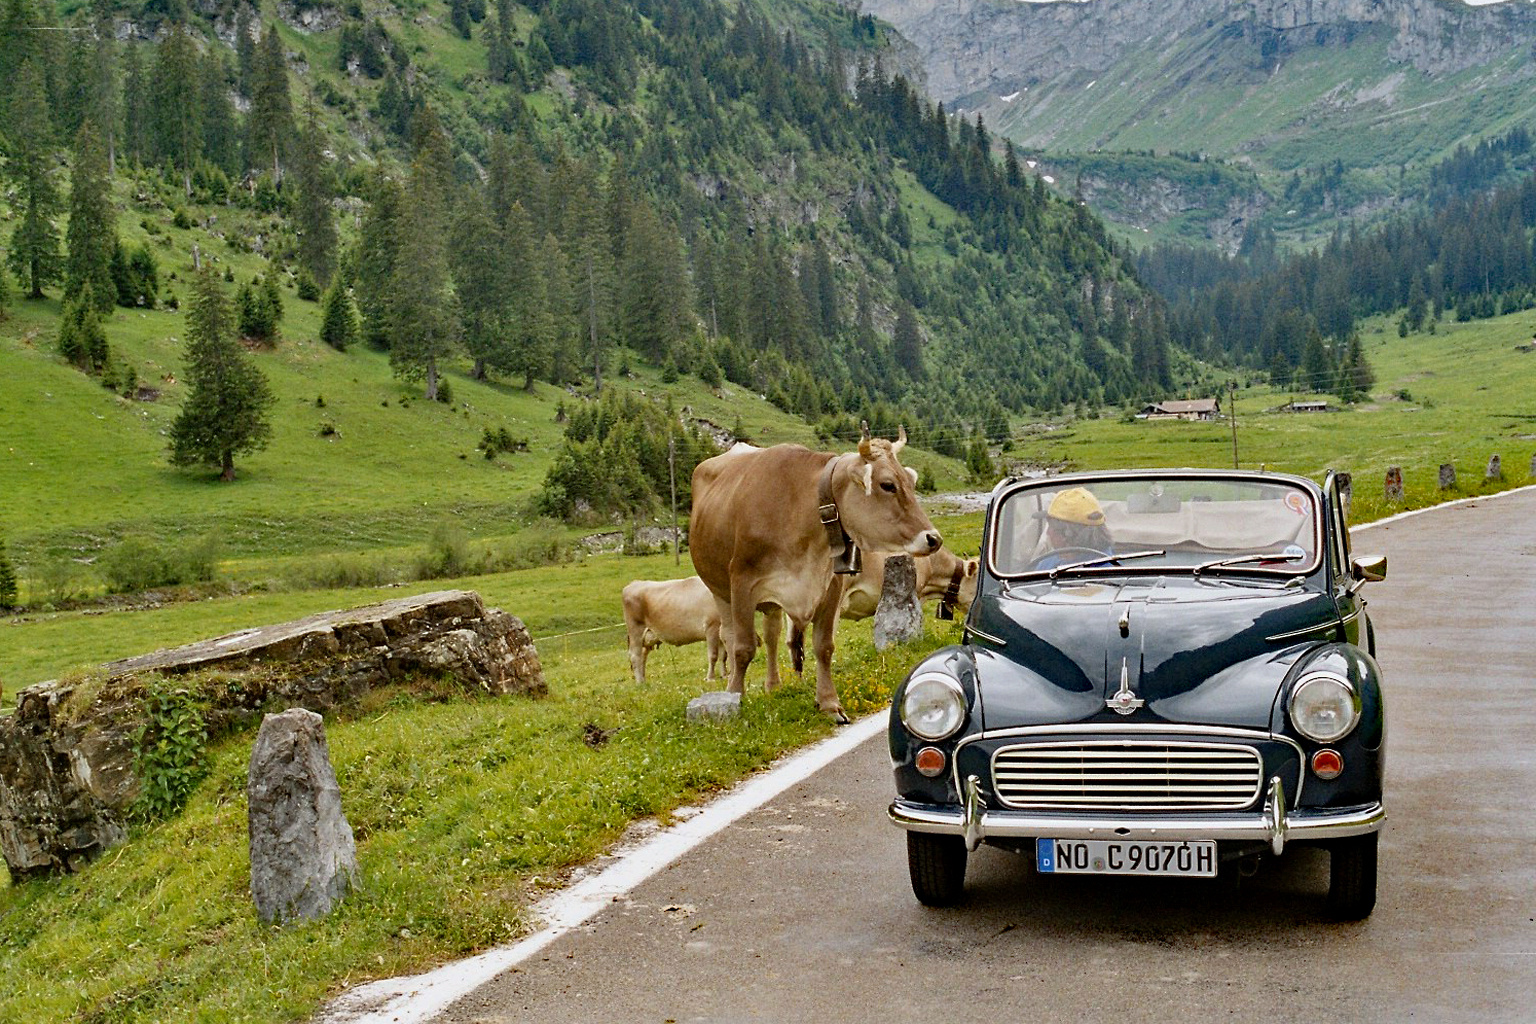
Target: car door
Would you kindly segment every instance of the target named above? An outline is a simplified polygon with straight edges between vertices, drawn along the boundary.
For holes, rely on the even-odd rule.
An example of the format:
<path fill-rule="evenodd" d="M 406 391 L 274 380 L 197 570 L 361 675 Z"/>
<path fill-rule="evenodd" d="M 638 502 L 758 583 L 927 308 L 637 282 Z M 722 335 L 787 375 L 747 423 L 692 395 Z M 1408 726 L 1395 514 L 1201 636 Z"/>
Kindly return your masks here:
<path fill-rule="evenodd" d="M 1343 639 L 1358 646 L 1373 647 L 1373 639 L 1364 610 L 1365 602 L 1360 593 L 1360 582 L 1354 578 L 1350 568 L 1351 547 L 1345 508 L 1344 477 L 1336 472 L 1329 472 L 1324 483 L 1324 540 L 1329 584 L 1342 626 Z"/>

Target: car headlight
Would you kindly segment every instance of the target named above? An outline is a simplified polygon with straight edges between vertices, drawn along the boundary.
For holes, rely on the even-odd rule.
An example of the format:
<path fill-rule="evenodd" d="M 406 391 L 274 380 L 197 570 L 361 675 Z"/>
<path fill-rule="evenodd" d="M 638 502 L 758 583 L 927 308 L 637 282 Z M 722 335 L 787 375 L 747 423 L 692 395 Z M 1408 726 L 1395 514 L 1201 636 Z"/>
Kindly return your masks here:
<path fill-rule="evenodd" d="M 1360 717 L 1360 701 L 1354 689 L 1345 679 L 1331 673 L 1314 673 L 1302 678 L 1292 693 L 1289 704 L 1290 719 L 1295 728 L 1306 737 L 1317 742 L 1329 743 L 1344 737 L 1355 727 Z"/>
<path fill-rule="evenodd" d="M 964 722 L 966 711 L 966 701 L 958 682 L 946 675 L 932 673 L 917 676 L 907 685 L 902 699 L 901 714 L 902 723 L 911 733 L 924 740 L 935 741 L 948 737 L 958 730 Z"/>

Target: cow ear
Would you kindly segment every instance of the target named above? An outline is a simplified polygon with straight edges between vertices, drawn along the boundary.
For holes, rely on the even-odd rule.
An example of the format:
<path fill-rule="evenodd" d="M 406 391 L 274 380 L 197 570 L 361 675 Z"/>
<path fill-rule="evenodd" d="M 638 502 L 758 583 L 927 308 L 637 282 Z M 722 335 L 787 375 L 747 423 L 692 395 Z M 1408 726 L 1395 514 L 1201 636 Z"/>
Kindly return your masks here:
<path fill-rule="evenodd" d="M 917 484 L 919 477 L 918 471 L 912 467 L 903 467 L 911 479 L 914 486 Z"/>
<path fill-rule="evenodd" d="M 861 421 L 861 438 L 858 449 L 861 456 L 867 461 L 873 457 L 871 438 L 867 421 Z"/>
<path fill-rule="evenodd" d="M 979 570 L 979 559 L 973 558 L 965 560 L 965 577 L 975 576 Z"/>
<path fill-rule="evenodd" d="M 900 424 L 897 440 L 892 445 L 892 452 L 893 456 L 900 452 L 907 442 L 907 436 L 904 428 L 904 424 Z"/>

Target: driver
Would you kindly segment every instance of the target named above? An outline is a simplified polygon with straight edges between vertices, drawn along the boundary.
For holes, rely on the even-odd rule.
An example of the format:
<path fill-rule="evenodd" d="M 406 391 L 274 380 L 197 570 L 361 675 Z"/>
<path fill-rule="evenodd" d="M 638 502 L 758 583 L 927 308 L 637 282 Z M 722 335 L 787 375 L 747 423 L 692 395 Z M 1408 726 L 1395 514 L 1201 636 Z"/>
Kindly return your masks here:
<path fill-rule="evenodd" d="M 1068 563 L 1083 561 L 1093 553 L 1112 554 L 1112 542 L 1101 506 L 1092 493 L 1083 487 L 1074 487 L 1058 492 L 1045 511 L 1034 512 L 1034 517 L 1045 519 L 1045 541 L 1051 550 L 1036 561 L 1032 568 L 1046 570 Z"/>

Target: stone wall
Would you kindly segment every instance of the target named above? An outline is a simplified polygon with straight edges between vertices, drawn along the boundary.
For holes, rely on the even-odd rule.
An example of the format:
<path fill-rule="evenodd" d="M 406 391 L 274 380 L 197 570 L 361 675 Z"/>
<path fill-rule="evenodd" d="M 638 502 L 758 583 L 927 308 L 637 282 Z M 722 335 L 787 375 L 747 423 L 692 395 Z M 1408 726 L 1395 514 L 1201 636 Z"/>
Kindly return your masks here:
<path fill-rule="evenodd" d="M 255 629 L 108 664 L 86 678 L 43 682 L 18 692 L 14 714 L 0 720 L 0 849 L 13 877 L 74 868 L 126 837 L 128 816 L 140 790 L 134 771 L 134 733 L 144 722 L 145 676 L 192 674 L 211 738 L 259 720 L 263 710 L 301 707 L 321 714 L 345 707 L 383 685 L 421 675 L 453 678 L 468 691 L 543 696 L 547 688 L 531 636 L 519 618 L 485 606 L 474 591 L 442 591 Z"/>

